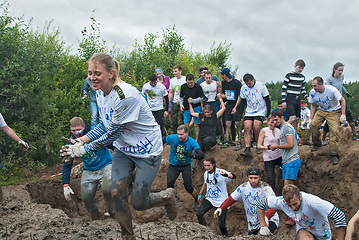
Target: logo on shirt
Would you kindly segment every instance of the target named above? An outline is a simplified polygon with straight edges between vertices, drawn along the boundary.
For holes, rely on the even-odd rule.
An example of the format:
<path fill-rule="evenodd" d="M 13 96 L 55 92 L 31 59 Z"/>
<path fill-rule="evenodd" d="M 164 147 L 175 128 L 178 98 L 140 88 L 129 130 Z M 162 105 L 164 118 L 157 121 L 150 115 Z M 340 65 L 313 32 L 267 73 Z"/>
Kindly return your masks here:
<path fill-rule="evenodd" d="M 233 90 L 225 90 L 226 99 L 229 100 L 236 100 L 236 98 L 235 91 Z"/>

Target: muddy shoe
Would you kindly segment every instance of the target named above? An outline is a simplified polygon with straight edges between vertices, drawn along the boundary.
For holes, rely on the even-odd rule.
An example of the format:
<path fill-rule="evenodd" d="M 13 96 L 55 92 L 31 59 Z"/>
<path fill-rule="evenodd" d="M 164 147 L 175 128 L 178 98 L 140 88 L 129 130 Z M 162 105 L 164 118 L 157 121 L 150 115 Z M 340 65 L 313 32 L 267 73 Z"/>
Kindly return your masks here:
<path fill-rule="evenodd" d="M 237 151 L 241 150 L 242 148 L 242 144 L 240 142 L 235 146 L 234 150 Z"/>
<path fill-rule="evenodd" d="M 247 148 L 243 151 L 245 152 L 240 153 L 240 155 L 245 156 L 251 156 L 250 148 Z"/>
<path fill-rule="evenodd" d="M 167 188 L 164 192 L 166 196 L 165 197 L 167 200 L 167 204 L 166 202 L 165 207 L 167 214 L 167 215 L 170 220 L 174 220 L 176 217 L 178 212 L 177 205 L 177 201 L 175 195 L 175 190 L 172 188 Z"/>
<path fill-rule="evenodd" d="M 313 145 L 311 149 L 312 152 L 316 151 L 321 147 L 317 145 Z"/>
<path fill-rule="evenodd" d="M 339 158 L 336 156 L 331 156 L 331 161 L 333 165 L 335 165 L 339 163 Z"/>
<path fill-rule="evenodd" d="M 225 142 L 221 147 L 222 149 L 225 148 L 229 147 L 231 145 L 227 142 Z"/>
<path fill-rule="evenodd" d="M 256 152 L 258 154 L 262 154 L 263 152 L 263 150 L 259 149 L 257 149 Z"/>

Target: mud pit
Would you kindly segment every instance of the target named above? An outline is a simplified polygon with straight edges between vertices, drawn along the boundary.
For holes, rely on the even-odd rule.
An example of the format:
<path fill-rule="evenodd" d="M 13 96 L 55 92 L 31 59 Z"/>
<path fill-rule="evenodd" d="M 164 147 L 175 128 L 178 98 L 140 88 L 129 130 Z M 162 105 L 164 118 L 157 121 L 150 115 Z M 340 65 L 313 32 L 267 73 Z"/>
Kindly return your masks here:
<path fill-rule="evenodd" d="M 63 196 L 61 180 L 45 178 L 37 182 L 24 185 L 4 187 L 4 201 L 0 210 L 0 239 L 122 239 L 119 224 L 113 219 L 105 217 L 95 221 L 90 221 L 80 195 L 80 178 L 71 179 L 71 186 L 75 193 L 70 202 L 66 201 Z M 333 203 L 344 212 L 348 220 L 358 209 L 357 203 L 359 199 L 359 162 L 358 157 L 359 141 L 349 141 L 349 134 L 348 129 L 342 128 L 342 138 L 343 144 L 340 148 L 341 159 L 338 165 L 333 166 L 328 158 L 329 152 L 329 147 L 325 146 L 313 154 L 308 146 L 301 146 L 299 151 L 302 161 L 302 165 L 297 184 L 302 191 L 314 194 Z M 212 218 L 214 209 L 206 214 L 207 227 L 202 226 L 197 223 L 193 198 L 184 190 L 183 181 L 180 176 L 175 186 L 180 211 L 174 222 L 164 216 L 165 212 L 164 208 L 154 208 L 143 212 L 132 210 L 134 223 L 134 231 L 139 239 L 224 239 L 220 236 L 217 221 Z M 217 166 L 235 173 L 239 177 L 229 183 L 228 189 L 231 193 L 236 187 L 246 180 L 246 169 L 251 165 L 259 165 L 263 170 L 264 166 L 261 156 L 252 151 L 253 158 L 243 158 L 230 147 L 224 150 L 216 146 L 211 153 L 217 161 Z M 227 226 L 229 233 L 229 239 L 295 239 L 295 227 L 287 227 L 281 222 L 276 234 L 269 238 L 263 238 L 259 236 L 247 236 L 247 225 L 243 208 L 243 204 L 240 202 L 233 205 L 227 214 Z M 152 191 L 156 192 L 166 188 L 166 173 L 168 166 L 168 162 L 164 161 L 155 180 Z M 203 168 L 200 163 L 194 175 L 194 186 L 199 190 L 203 182 Z M 95 199 L 99 206 L 100 212 L 104 213 L 103 198 L 100 188 L 99 188 Z M 277 187 L 275 191 L 278 195 L 283 184 L 280 180 L 281 174 L 277 168 Z M 49 172 L 41 172 L 44 177 L 60 172 L 62 167 L 58 166 Z M 168 160 L 169 146 L 165 146 L 163 158 Z M 285 217 L 280 212 L 280 218 Z M 336 231 L 333 227 L 333 236 Z"/>

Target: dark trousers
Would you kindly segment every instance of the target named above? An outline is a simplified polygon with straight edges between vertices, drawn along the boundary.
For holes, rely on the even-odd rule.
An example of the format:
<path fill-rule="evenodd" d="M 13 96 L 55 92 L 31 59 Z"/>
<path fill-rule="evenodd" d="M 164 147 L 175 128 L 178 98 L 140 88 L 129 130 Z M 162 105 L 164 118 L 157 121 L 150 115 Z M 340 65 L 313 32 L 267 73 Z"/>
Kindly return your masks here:
<path fill-rule="evenodd" d="M 197 212 L 197 216 L 198 222 L 202 225 L 207 226 L 207 224 L 204 218 L 205 213 L 207 212 L 214 207 L 207 199 L 204 199 L 199 207 Z M 223 210 L 221 215 L 220 215 L 218 219 L 219 225 L 222 235 L 228 236 L 228 232 L 226 226 L 226 216 L 227 210 Z"/>
<path fill-rule="evenodd" d="M 188 193 L 192 194 L 194 190 L 193 186 L 192 185 L 192 175 L 191 164 L 190 164 L 183 166 L 175 166 L 170 164 L 168 168 L 167 177 L 167 188 L 174 188 L 174 184 L 180 173 L 182 173 L 182 177 L 184 182 L 184 186 Z"/>
<path fill-rule="evenodd" d="M 198 143 L 201 148 L 202 151 L 204 152 L 209 151 L 211 147 L 215 146 L 217 142 L 216 140 L 216 136 L 206 136 L 208 137 L 200 138 L 198 139 Z"/>
<path fill-rule="evenodd" d="M 276 165 L 282 167 L 282 157 L 279 158 L 271 161 L 264 161 L 266 177 L 267 177 L 267 182 L 272 188 L 274 192 L 275 190 L 275 167 Z"/>
<path fill-rule="evenodd" d="M 163 135 L 164 127 L 163 129 L 164 122 L 164 110 L 160 110 L 156 111 L 152 111 L 152 115 L 153 115 L 156 121 L 160 127 L 162 135 L 163 138 L 164 134 Z"/>

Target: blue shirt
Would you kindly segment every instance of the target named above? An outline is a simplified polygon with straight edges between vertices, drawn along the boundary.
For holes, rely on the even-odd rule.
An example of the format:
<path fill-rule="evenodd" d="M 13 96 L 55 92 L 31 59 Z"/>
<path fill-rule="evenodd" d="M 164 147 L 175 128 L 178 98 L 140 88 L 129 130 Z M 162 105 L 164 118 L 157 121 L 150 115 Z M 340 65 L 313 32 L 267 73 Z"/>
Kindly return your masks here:
<path fill-rule="evenodd" d="M 287 121 L 290 119 L 288 118 L 286 108 L 285 111 L 283 113 L 284 120 Z M 279 110 L 279 108 L 275 108 L 272 112 L 272 113 L 277 110 Z"/>
<path fill-rule="evenodd" d="M 184 152 L 191 152 L 200 148 L 199 144 L 192 138 L 188 136 L 186 141 L 184 142 L 179 141 L 178 136 L 177 134 L 173 134 L 166 137 L 166 141 L 171 147 L 170 155 L 169 160 L 169 164 L 175 166 L 184 166 L 192 163 L 192 158 L 184 156 Z"/>
<path fill-rule="evenodd" d="M 107 147 L 103 147 L 96 151 L 87 153 L 81 157 L 84 164 L 84 170 L 95 171 L 96 171 L 112 163 L 112 155 L 108 148 Z M 62 179 L 63 184 L 67 184 L 71 181 L 70 180 L 71 169 L 73 165 L 73 161 L 72 160 L 69 164 L 65 163 L 63 164 L 62 173 Z M 87 125 L 86 124 L 85 133 L 91 128 Z"/>
<path fill-rule="evenodd" d="M 205 81 L 203 77 L 202 77 L 200 78 L 195 82 L 198 84 L 199 85 Z M 220 82 L 220 81 L 216 75 L 212 75 L 212 80 L 219 82 Z"/>

